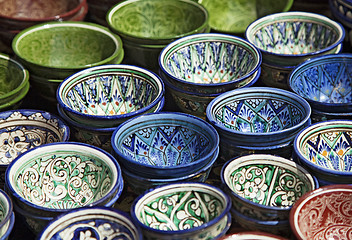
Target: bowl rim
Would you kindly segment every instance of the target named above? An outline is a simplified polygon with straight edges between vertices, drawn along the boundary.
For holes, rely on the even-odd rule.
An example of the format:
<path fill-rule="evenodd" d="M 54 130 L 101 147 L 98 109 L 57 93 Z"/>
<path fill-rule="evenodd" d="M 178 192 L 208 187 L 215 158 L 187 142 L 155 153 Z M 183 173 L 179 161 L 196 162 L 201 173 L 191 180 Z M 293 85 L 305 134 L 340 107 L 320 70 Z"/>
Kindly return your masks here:
<path fill-rule="evenodd" d="M 342 171 L 326 168 L 316 164 L 314 164 L 305 157 L 302 153 L 300 145 L 303 141 L 313 133 L 315 134 L 321 130 L 321 128 L 326 129 L 326 128 L 330 129 L 339 128 L 343 127 L 345 125 L 349 125 L 352 132 L 352 120 L 346 119 L 331 119 L 333 120 L 328 120 L 315 123 L 302 129 L 296 136 L 293 142 L 293 148 L 294 152 L 299 159 L 300 162 L 304 165 L 319 172 L 324 174 L 324 175 L 328 174 L 332 174 L 338 176 L 352 176 L 352 171 L 348 172 L 346 171 Z M 314 129 L 319 128 L 316 130 Z"/>
<path fill-rule="evenodd" d="M 299 93 L 296 88 L 293 87 L 295 82 L 299 76 L 300 76 L 306 71 L 315 67 L 322 66 L 326 64 L 335 63 L 335 59 L 337 63 L 342 61 L 345 60 L 344 62 L 351 62 L 352 65 L 352 53 L 341 53 L 339 54 L 330 54 L 326 55 L 316 56 L 305 61 L 296 66 L 290 74 L 288 78 L 288 85 L 291 90 L 292 91 L 305 99 L 311 104 L 313 104 L 313 109 L 315 108 L 314 106 L 319 105 L 323 105 L 328 106 L 335 107 L 344 108 L 348 106 L 352 106 L 352 103 L 335 103 L 323 102 L 315 100 L 311 98 L 309 98 L 300 94 Z M 322 106 L 322 109 L 326 107 Z"/>
<path fill-rule="evenodd" d="M 21 102 L 25 97 L 29 91 L 30 87 L 30 83 L 29 81 L 25 83 L 25 85 L 20 93 L 18 93 L 19 95 L 10 101 L 7 102 L 1 105 L 0 106 L 0 111 L 5 111 L 10 108 L 14 106 L 16 104 Z"/>
<path fill-rule="evenodd" d="M 116 4 L 110 8 L 106 15 L 106 21 L 110 29 L 114 31 L 123 38 L 131 40 L 135 43 L 143 41 L 142 42 L 143 45 L 148 44 L 157 45 L 161 45 L 158 43 L 153 42 L 156 41 L 161 41 L 161 44 L 165 43 L 165 42 L 169 43 L 169 42 L 182 37 L 185 36 L 199 33 L 203 29 L 210 29 L 209 22 L 209 14 L 207 10 L 204 6 L 200 4 L 196 1 L 190 0 L 174 0 L 172 1 L 184 4 L 192 5 L 199 9 L 204 15 L 204 21 L 201 25 L 194 29 L 185 33 L 167 37 L 148 37 L 138 36 L 134 34 L 127 33 L 116 28 L 112 22 L 112 18 L 118 10 L 126 6 L 131 4 L 135 4 L 139 2 L 143 2 L 143 0 L 126 0 Z M 149 0 L 149 2 L 158 2 L 153 0 Z"/>
<path fill-rule="evenodd" d="M 62 109 L 70 114 L 74 114 L 77 118 L 81 118 L 88 119 L 91 121 L 98 120 L 103 120 L 110 121 L 128 118 L 141 114 L 156 106 L 161 102 L 164 97 L 165 93 L 165 86 L 163 81 L 158 75 L 151 71 L 144 68 L 132 65 L 120 64 L 110 64 L 106 65 L 97 66 L 85 69 L 74 74 L 64 79 L 59 85 L 56 92 L 56 98 L 58 103 Z M 157 88 L 157 95 L 153 101 L 150 104 L 135 111 L 123 114 L 107 115 L 97 115 L 85 114 L 74 109 L 69 106 L 67 102 L 67 93 L 78 84 L 87 80 L 87 78 L 92 77 L 98 76 L 101 72 L 102 76 L 106 73 L 110 73 L 119 75 L 121 73 L 131 73 L 132 76 L 141 76 L 149 82 L 153 83 Z"/>
<path fill-rule="evenodd" d="M 298 129 L 304 126 L 310 119 L 311 112 L 311 108 L 309 104 L 306 100 L 295 93 L 282 89 L 270 87 L 249 87 L 247 88 L 241 88 L 229 91 L 221 94 L 212 100 L 208 105 L 206 109 L 206 116 L 208 121 L 214 126 L 221 131 L 236 135 L 243 136 L 261 137 L 287 133 Z M 274 94 L 275 96 L 286 97 L 290 97 L 290 100 L 300 104 L 301 106 L 300 108 L 306 111 L 304 119 L 301 120 L 300 123 L 288 128 L 282 129 L 280 131 L 260 133 L 244 132 L 233 129 L 228 128 L 219 123 L 214 117 L 213 110 L 216 106 L 232 100 L 231 97 L 241 96 L 243 94 L 249 94 L 251 93 L 262 93 Z"/>
<path fill-rule="evenodd" d="M 271 14 L 258 19 L 254 21 L 247 27 L 245 32 L 245 36 L 248 41 L 256 46 L 262 53 L 262 54 L 281 57 L 290 58 L 305 57 L 309 57 L 314 56 L 318 54 L 324 53 L 338 46 L 344 40 L 345 36 L 345 31 L 344 27 L 340 23 L 329 18 L 321 14 L 308 12 L 298 11 L 287 11 L 289 12 L 284 12 Z M 266 26 L 267 25 L 271 25 L 275 20 L 275 19 L 280 17 L 284 17 L 286 21 L 287 20 L 295 20 L 302 17 L 308 17 L 312 19 L 321 24 L 321 20 L 324 20 L 324 26 L 329 25 L 334 27 L 338 35 L 336 41 L 332 44 L 324 48 L 317 51 L 308 53 L 300 54 L 283 54 L 271 52 L 265 50 L 258 47 L 253 41 L 253 32 L 259 25 L 267 22 Z"/>
<path fill-rule="evenodd" d="M 205 160 L 210 158 L 219 147 L 220 138 L 215 128 L 210 124 L 204 120 L 198 117 L 186 113 L 178 112 L 168 112 L 149 113 L 137 116 L 126 121 L 121 124 L 116 128 L 112 134 L 111 141 L 112 151 L 118 155 L 118 159 L 126 164 L 130 164 L 137 165 L 143 168 L 149 169 L 149 171 L 154 171 L 167 170 L 171 171 L 175 169 L 184 168 L 192 168 L 192 166 L 196 165 Z M 192 125 L 196 125 L 198 127 L 202 126 L 203 130 L 208 133 L 208 137 L 214 140 L 213 146 L 209 150 L 202 158 L 199 158 L 191 163 L 174 166 L 165 166 L 148 165 L 143 163 L 137 162 L 132 159 L 124 154 L 117 145 L 117 141 L 121 140 L 126 139 L 131 132 L 131 130 L 135 132 L 139 126 L 144 128 L 152 126 L 156 126 L 164 123 L 159 121 L 162 121 L 166 119 L 167 120 L 173 121 L 178 124 L 182 120 L 182 127 L 185 120 Z M 151 121 L 158 121 L 155 123 Z M 176 118 L 182 118 L 180 120 Z M 148 123 L 145 125 L 143 124 Z"/>
<path fill-rule="evenodd" d="M 130 213 L 132 218 L 141 228 L 155 233 L 162 234 L 169 236 L 173 235 L 195 233 L 215 224 L 222 219 L 227 216 L 229 217 L 227 222 L 231 221 L 231 216 L 230 212 L 232 204 L 230 197 L 221 189 L 215 186 L 211 185 L 207 183 L 199 182 L 180 182 L 178 183 L 173 183 L 161 186 L 157 186 L 154 188 L 149 189 L 135 198 L 131 206 Z M 203 190 L 209 190 L 216 193 L 218 199 L 222 198 L 221 200 L 224 204 L 221 214 L 215 218 L 199 226 L 188 229 L 182 230 L 172 230 L 168 231 L 151 228 L 140 221 L 136 214 L 137 204 L 141 204 L 148 197 L 161 191 L 171 192 L 176 192 L 177 189 L 182 189 L 183 186 L 190 187 L 195 191 L 196 188 Z"/>
<path fill-rule="evenodd" d="M 86 221 L 92 218 L 90 216 L 95 214 L 99 214 L 99 218 L 94 218 L 95 219 L 101 219 L 107 216 L 112 219 L 121 220 L 127 223 L 129 230 L 133 230 L 134 234 L 136 235 L 137 239 L 142 239 L 142 234 L 140 226 L 134 223 L 132 219 L 129 214 L 121 210 L 115 208 L 102 206 L 95 206 L 93 207 L 83 207 L 75 209 L 65 214 L 62 214 L 52 219 L 48 225 L 38 234 L 38 240 L 44 240 L 51 236 L 59 230 L 61 231 L 69 226 L 73 224 L 77 224 L 77 221 Z M 59 225 L 64 224 L 64 227 Z"/>
<path fill-rule="evenodd" d="M 12 221 L 11 220 L 13 213 L 13 203 L 11 197 L 2 189 L 0 189 L 0 199 L 6 204 L 8 208 L 6 213 L 4 214 L 4 218 L 1 220 L 0 225 L 0 229 L 10 221 Z M 10 227 L 9 225 L 8 229 Z M 1 238 L 3 237 L 2 235 Z M 11 225 L 11 222 L 10 223 Z"/>
<path fill-rule="evenodd" d="M 123 54 L 123 44 L 121 38 L 117 35 L 113 33 L 106 27 L 95 23 L 82 21 L 51 21 L 37 24 L 22 30 L 16 34 L 12 41 L 12 49 L 15 55 L 27 64 L 31 64 L 42 69 L 67 70 L 79 70 L 91 67 L 107 64 L 116 58 Z M 22 53 L 18 47 L 22 39 L 34 32 L 40 31 L 44 31 L 48 29 L 57 28 L 66 28 L 66 31 L 69 31 L 71 27 L 79 28 L 84 29 L 88 29 L 103 34 L 109 38 L 115 45 L 115 49 L 111 55 L 100 61 L 87 64 L 83 65 L 77 65 L 61 67 L 62 66 L 53 66 L 49 64 L 40 64 L 36 61 L 31 60 L 24 58 Z"/>
<path fill-rule="evenodd" d="M 232 233 L 228 233 L 228 234 L 220 238 L 219 240 L 236 240 L 234 239 L 243 240 L 255 240 L 260 238 L 258 237 L 264 238 L 261 240 L 286 240 L 288 239 L 277 235 L 272 234 L 272 233 L 255 230 L 256 231 L 248 230 L 244 230 L 246 231 Z"/>
<path fill-rule="evenodd" d="M 250 77 L 256 73 L 260 67 L 262 60 L 262 55 L 260 51 L 251 43 L 243 38 L 232 35 L 227 34 L 215 33 L 198 33 L 200 34 L 189 35 L 172 42 L 162 49 L 160 55 L 159 53 L 158 61 L 161 71 L 171 78 L 182 84 L 190 85 L 190 87 L 213 87 L 222 86 L 234 83 L 239 82 Z M 184 48 L 204 41 L 209 42 L 224 42 L 229 43 L 236 44 L 240 43 L 240 46 L 246 49 L 247 53 L 251 51 L 256 59 L 256 63 L 249 72 L 239 78 L 233 79 L 233 80 L 221 83 L 210 83 L 212 84 L 204 83 L 198 83 L 190 82 L 172 75 L 168 69 L 165 65 L 167 60 L 171 56 L 177 51 Z M 189 40 L 192 42 L 185 42 Z"/>
<path fill-rule="evenodd" d="M 117 160 L 107 151 L 95 146 L 80 142 L 67 141 L 69 142 L 57 142 L 45 144 L 29 150 L 23 153 L 12 161 L 7 168 L 5 174 L 5 186 L 14 198 L 20 202 L 34 209 L 54 213 L 66 213 L 76 208 L 65 208 L 59 209 L 46 207 L 37 205 L 23 198 L 13 186 L 13 176 L 12 172 L 15 167 L 23 162 L 23 158 L 30 156 L 34 157 L 36 156 L 36 152 L 40 152 L 47 148 L 49 152 L 54 150 L 54 149 L 67 152 L 77 153 L 77 151 L 69 150 L 75 147 L 83 153 L 92 155 L 92 151 L 96 158 L 103 155 L 106 157 L 104 163 L 108 165 L 113 166 L 112 170 L 115 174 L 113 184 L 110 188 L 109 192 L 101 198 L 85 206 L 93 206 L 100 205 L 114 196 L 118 193 L 122 193 L 123 184 L 122 171 L 120 166 Z M 103 160 L 101 157 L 98 159 Z M 107 160 L 110 162 L 108 164 Z M 84 152 L 81 151 L 87 150 Z"/>
<path fill-rule="evenodd" d="M 286 167 L 296 168 L 298 172 L 305 176 L 310 182 L 312 190 L 319 188 L 319 183 L 315 176 L 309 173 L 305 168 L 298 164 L 286 158 L 280 156 L 269 154 L 248 154 L 250 155 L 245 155 L 233 158 L 226 162 L 223 166 L 221 170 L 220 176 L 222 184 L 229 190 L 231 195 L 242 202 L 250 205 L 250 206 L 262 209 L 261 211 L 268 211 L 285 212 L 290 211 L 293 205 L 286 207 L 270 206 L 254 202 L 237 194 L 228 186 L 228 182 L 226 181 L 225 176 L 226 172 L 232 170 L 234 166 L 240 167 L 243 167 L 253 165 L 260 163 L 265 164 L 276 166 L 279 164 L 286 165 L 285 169 L 287 169 Z M 297 173 L 294 174 L 298 175 Z"/>
<path fill-rule="evenodd" d="M 289 217 L 289 221 L 291 229 L 296 237 L 299 239 L 305 239 L 305 237 L 300 231 L 296 223 L 297 221 L 297 215 L 300 211 L 303 206 L 304 208 L 304 204 L 310 200 L 315 197 L 322 196 L 327 193 L 333 192 L 337 192 L 342 190 L 346 192 L 352 192 L 352 185 L 346 184 L 333 184 L 331 185 L 323 186 L 319 188 L 312 191 L 308 192 L 301 197 L 293 206 L 290 212 Z"/>

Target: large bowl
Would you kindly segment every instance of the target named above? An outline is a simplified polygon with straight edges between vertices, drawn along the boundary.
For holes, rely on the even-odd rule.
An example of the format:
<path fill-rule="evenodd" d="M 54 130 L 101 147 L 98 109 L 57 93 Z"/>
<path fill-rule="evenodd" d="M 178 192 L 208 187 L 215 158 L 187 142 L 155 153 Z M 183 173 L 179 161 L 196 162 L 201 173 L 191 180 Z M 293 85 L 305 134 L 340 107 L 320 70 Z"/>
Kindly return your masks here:
<path fill-rule="evenodd" d="M 87 206 L 105 205 L 113 199 L 120 196 L 124 185 L 119 164 L 109 153 L 103 150 L 87 144 L 72 142 L 60 142 L 47 144 L 28 150 L 12 161 L 6 171 L 5 188 L 18 207 L 30 213 L 44 217 L 55 217 L 62 213 L 66 213 L 72 209 Z"/>
<path fill-rule="evenodd" d="M 221 173 L 221 180 L 226 190 L 232 199 L 232 206 L 238 212 L 248 217 L 262 221 L 277 221 L 288 220 L 289 216 L 289 212 L 293 204 L 304 194 L 319 187 L 317 180 L 307 171 L 299 165 L 288 159 L 268 154 L 252 154 L 232 159 L 223 165 Z"/>
<path fill-rule="evenodd" d="M 289 85 L 293 92 L 294 92 L 306 99 L 312 107 L 312 110 L 335 113 L 348 113 L 352 112 L 352 54 L 348 53 L 336 54 L 316 57 L 306 61 L 301 64 L 294 69 L 289 78 Z"/>
<path fill-rule="evenodd" d="M 106 65 L 89 68 L 72 75 L 64 80 L 57 89 L 56 97 L 59 105 L 71 119 L 84 125 L 95 127 L 115 127 L 130 118 L 146 113 L 154 112 L 160 102 L 164 96 L 164 85 L 160 77 L 148 70 L 135 66 L 118 64 L 116 65 Z"/>
<path fill-rule="evenodd" d="M 17 34 L 13 40 L 12 44 L 12 48 L 15 54 L 29 71 L 30 73 L 40 77 L 45 77 L 51 79 L 63 79 L 75 73 L 80 70 L 95 66 L 113 63 L 123 54 L 123 47 L 120 37 L 110 32 L 107 28 L 97 24 L 85 22 L 73 21 L 64 21 L 62 22 L 49 22 L 35 25 L 24 30 Z"/>
<path fill-rule="evenodd" d="M 293 232 L 298 240 L 311 239 L 351 239 L 352 219 L 351 209 L 352 189 L 352 185 L 341 184 L 339 185 L 335 185 L 325 186 L 310 192 L 306 194 L 297 201 L 290 212 L 290 224 Z"/>
<path fill-rule="evenodd" d="M 215 154 L 218 154 L 219 136 L 215 129 L 207 122 L 199 118 L 186 114 L 173 112 L 165 113 L 154 113 L 142 115 L 129 120 L 117 127 L 112 136 L 111 141 L 114 153 L 123 167 L 140 176 L 155 178 L 168 178 L 184 176 L 192 173 L 202 168 L 212 159 Z"/>
<path fill-rule="evenodd" d="M 352 184 L 352 166 L 351 162 L 352 152 L 351 146 L 352 142 L 352 120 L 330 120 L 313 124 L 310 126 L 305 128 L 296 135 L 294 142 L 294 160 L 300 163 L 315 175 L 320 180 L 332 183 L 345 183 Z"/>
<path fill-rule="evenodd" d="M 228 196 L 222 191 L 216 187 L 203 183 L 176 183 L 155 188 L 140 195 L 133 203 L 131 207 L 131 213 L 132 219 L 141 227 L 145 239 L 159 239 L 176 240 L 197 239 L 201 240 L 218 238 L 225 234 L 231 224 L 231 202 Z"/>

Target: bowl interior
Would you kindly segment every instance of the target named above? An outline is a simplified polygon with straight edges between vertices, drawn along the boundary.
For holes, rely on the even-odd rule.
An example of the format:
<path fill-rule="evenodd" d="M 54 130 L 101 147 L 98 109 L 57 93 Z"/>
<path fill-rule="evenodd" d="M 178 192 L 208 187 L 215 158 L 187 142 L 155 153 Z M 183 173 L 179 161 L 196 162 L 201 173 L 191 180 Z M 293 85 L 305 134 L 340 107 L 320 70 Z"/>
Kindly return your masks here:
<path fill-rule="evenodd" d="M 303 14 L 297 14 L 295 12 L 286 14 L 272 15 L 260 19 L 252 23 L 247 30 L 246 35 L 249 41 L 261 50 L 270 53 L 288 55 L 299 55 L 312 53 L 320 51 L 336 44 L 342 38 L 343 34 L 339 29 L 338 24 L 327 18 L 319 15 Z"/>
<path fill-rule="evenodd" d="M 218 84 L 235 81 L 240 81 L 245 77 L 247 77 L 257 69 L 260 64 L 260 56 L 256 49 L 248 44 L 243 40 L 236 38 L 227 37 L 224 35 L 203 35 L 201 34 L 197 37 L 191 37 L 182 41 L 177 44 L 170 46 L 166 52 L 161 54 L 161 64 L 163 68 L 168 74 L 182 82 L 200 84 Z"/>
<path fill-rule="evenodd" d="M 170 39 L 183 36 L 183 35 L 195 32 L 205 27 L 208 21 L 208 17 L 207 12 L 204 8 L 194 1 L 182 0 L 163 0 L 159 1 L 155 0 L 131 0 L 117 5 L 111 9 L 107 16 L 107 20 L 110 26 L 117 31 L 117 32 L 131 37 L 143 39 Z"/>
<path fill-rule="evenodd" d="M 160 80 L 155 77 L 142 72 L 135 71 L 130 69 L 119 69 L 113 70 L 105 69 L 91 72 L 87 75 L 82 75 L 67 81 L 71 81 L 62 87 L 61 97 L 65 108 L 70 112 L 77 112 L 85 115 L 102 116 L 112 116 L 128 114 L 148 107 L 156 104 L 163 92 L 163 87 Z"/>
<path fill-rule="evenodd" d="M 67 69 L 88 67 L 115 56 L 123 48 L 117 37 L 116 37 L 103 27 L 97 25 L 65 21 L 67 22 L 56 22 L 41 24 L 25 29 L 16 36 L 13 42 L 13 49 L 17 56 L 26 61 L 36 65 L 55 68 L 69 68 Z"/>
<path fill-rule="evenodd" d="M 352 100 L 352 56 L 339 57 L 337 54 L 336 57 L 322 57 L 321 61 L 318 59 L 306 62 L 295 70 L 290 78 L 289 83 L 292 90 L 301 96 L 317 104 L 319 103 L 334 104 L 351 104 Z"/>
<path fill-rule="evenodd" d="M 28 151 L 11 164 L 7 181 L 7 185 L 15 195 L 27 205 L 37 208 L 46 210 L 51 209 L 70 209 L 85 206 L 89 206 L 110 198 L 111 191 L 116 188 L 119 176 L 117 165 L 106 155 L 102 152 L 88 146 L 89 145 L 67 144 L 47 144 Z"/>

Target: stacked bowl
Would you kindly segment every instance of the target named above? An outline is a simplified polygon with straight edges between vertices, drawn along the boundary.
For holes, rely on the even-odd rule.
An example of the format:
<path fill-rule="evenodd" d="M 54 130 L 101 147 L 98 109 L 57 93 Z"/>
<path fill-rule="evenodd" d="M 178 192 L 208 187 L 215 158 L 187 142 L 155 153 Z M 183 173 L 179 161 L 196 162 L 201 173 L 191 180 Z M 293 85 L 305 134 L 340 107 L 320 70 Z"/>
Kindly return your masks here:
<path fill-rule="evenodd" d="M 13 211 L 13 206 L 11 198 L 9 197 L 7 193 L 0 189 L 0 239 L 5 240 L 9 239 L 9 237 L 13 229 L 15 220 L 15 214 Z"/>
<path fill-rule="evenodd" d="M 315 57 L 310 59 L 297 66 L 290 75 L 288 84 L 292 91 L 306 99 L 309 103 L 312 109 L 312 121 L 317 122 L 334 119 L 351 119 L 352 115 L 352 53 L 343 53 Z"/>
<path fill-rule="evenodd" d="M 19 60 L 28 70 L 30 74 L 30 81 L 33 88 L 38 94 L 38 95 L 55 103 L 56 90 L 58 85 L 62 80 L 78 71 L 91 67 L 106 64 L 113 64 L 120 63 L 123 59 L 124 53 L 121 39 L 116 35 L 110 32 L 107 28 L 97 24 L 85 22 L 73 21 L 64 21 L 62 22 L 49 22 L 35 25 L 25 29 L 16 35 L 12 43 L 12 48 L 15 55 Z"/>
<path fill-rule="evenodd" d="M 206 115 L 206 108 L 210 101 L 224 92 L 235 89 L 244 87 L 248 87 L 254 84 L 260 76 L 261 54 L 252 44 L 238 37 L 225 34 L 213 33 L 202 33 L 184 37 L 172 42 L 161 51 L 159 58 L 160 75 L 163 79 L 166 86 L 168 95 L 172 97 L 179 109 L 183 112 L 197 116 L 205 119 Z"/>
<path fill-rule="evenodd" d="M 116 127 L 130 118 L 140 115 L 153 112 L 158 112 L 162 110 L 164 103 L 164 85 L 161 79 L 157 75 L 150 71 L 136 66 L 119 64 L 111 64 L 88 68 L 78 72 L 65 79 L 58 87 L 56 96 L 58 104 L 58 110 L 59 114 L 68 124 L 71 128 L 74 140 L 91 144 L 102 148 L 108 151 L 111 151 L 111 136 Z"/>
<path fill-rule="evenodd" d="M 198 33 L 210 32 L 210 28 L 208 24 L 208 12 L 204 7 L 195 1 L 191 0 L 127 0 L 119 3 L 112 7 L 107 14 L 106 20 L 110 29 L 121 37 L 126 51 L 126 62 L 129 64 L 134 64 L 152 70 L 158 69 L 158 57 L 162 49 L 168 44 L 182 37 Z"/>
<path fill-rule="evenodd" d="M 184 181 L 196 181 L 203 182 L 207 179 L 208 175 L 218 156 L 219 137 L 216 131 L 210 124 L 203 120 L 194 116 L 182 113 L 170 112 L 165 112 L 161 113 L 154 113 L 142 115 L 129 120 L 117 127 L 112 136 L 111 144 L 113 148 L 113 152 L 121 164 L 127 184 L 136 192 L 141 193 L 150 188 L 160 185 Z"/>
<path fill-rule="evenodd" d="M 83 21 L 85 18 L 88 11 L 87 0 L 35 0 L 37 1 L 31 0 L 15 0 L 13 1 L 0 1 L 0 21 L 1 29 L 0 27 L 1 45 L 0 52 L 12 53 L 11 44 L 12 40 L 17 33 L 31 26 L 42 23 L 52 21 Z"/>
<path fill-rule="evenodd" d="M 310 58 L 322 55 L 339 53 L 342 49 L 342 45 L 345 35 L 345 31 L 342 25 L 324 16 L 315 13 L 303 12 L 287 12 L 283 13 L 277 13 L 263 17 L 251 23 L 248 27 L 245 34 L 248 41 L 256 46 L 261 51 L 263 59 L 262 66 L 262 72 L 260 81 L 267 86 L 285 89 L 289 89 L 287 82 L 290 72 L 300 63 Z"/>
<path fill-rule="evenodd" d="M 349 0 L 329 0 L 329 5 L 330 11 L 335 20 L 342 24 L 346 31 L 345 41 L 348 47 L 352 46 L 351 32 L 352 34 L 352 14 L 351 16 L 352 8 L 352 2 Z"/>

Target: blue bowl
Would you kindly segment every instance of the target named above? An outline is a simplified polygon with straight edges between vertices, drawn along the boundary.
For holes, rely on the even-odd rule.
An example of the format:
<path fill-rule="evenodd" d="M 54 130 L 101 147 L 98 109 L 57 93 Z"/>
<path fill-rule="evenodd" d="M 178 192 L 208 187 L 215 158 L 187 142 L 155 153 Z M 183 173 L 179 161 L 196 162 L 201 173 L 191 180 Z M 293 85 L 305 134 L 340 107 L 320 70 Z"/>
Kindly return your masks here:
<path fill-rule="evenodd" d="M 187 114 L 172 112 L 162 112 L 142 115 L 129 120 L 117 127 L 112 136 L 111 141 L 114 153 L 121 164 L 122 167 L 139 176 L 155 178 L 170 178 L 184 176 L 202 168 L 212 160 L 217 151 L 219 144 L 219 136 L 216 130 L 207 122 L 197 117 Z"/>

